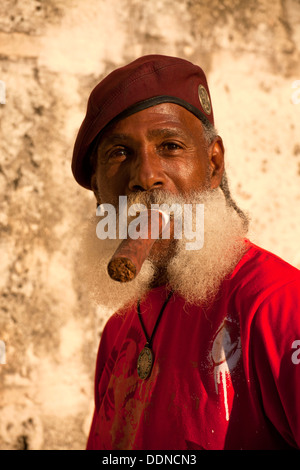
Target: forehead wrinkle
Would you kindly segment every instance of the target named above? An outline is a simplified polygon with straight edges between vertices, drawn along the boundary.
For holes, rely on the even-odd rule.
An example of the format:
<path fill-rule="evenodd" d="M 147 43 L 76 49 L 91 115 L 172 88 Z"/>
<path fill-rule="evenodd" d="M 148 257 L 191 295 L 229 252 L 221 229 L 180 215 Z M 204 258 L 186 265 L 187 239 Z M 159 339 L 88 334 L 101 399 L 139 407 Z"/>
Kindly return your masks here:
<path fill-rule="evenodd" d="M 121 141 L 127 141 L 132 138 L 131 137 L 130 135 L 123 133 L 114 133 L 114 132 L 102 137 L 99 142 L 99 145 L 107 145 L 117 143 Z"/>
<path fill-rule="evenodd" d="M 158 137 L 168 138 L 171 137 L 187 137 L 187 134 L 181 129 L 176 127 L 172 128 L 164 128 L 150 129 L 147 133 L 147 137 L 150 139 Z"/>

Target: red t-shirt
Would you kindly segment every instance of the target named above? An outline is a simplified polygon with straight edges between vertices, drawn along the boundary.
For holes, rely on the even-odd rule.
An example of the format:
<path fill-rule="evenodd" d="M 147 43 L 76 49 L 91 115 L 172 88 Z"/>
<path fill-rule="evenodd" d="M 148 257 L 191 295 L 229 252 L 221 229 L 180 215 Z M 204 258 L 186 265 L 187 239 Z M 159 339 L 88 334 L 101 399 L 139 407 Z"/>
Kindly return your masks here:
<path fill-rule="evenodd" d="M 155 334 L 153 344 L 155 358 L 151 376 L 143 381 L 137 375 L 137 359 L 146 342 L 135 307 L 127 311 L 123 316 L 116 314 L 110 318 L 103 331 L 97 359 L 95 383 L 95 411 L 86 449 L 113 449 L 166 450 L 206 449 L 273 449 L 300 448 L 300 271 L 274 255 L 250 243 L 249 249 L 228 279 L 224 281 L 213 305 L 204 308 L 186 304 L 183 298 L 175 293 L 167 305 Z M 152 289 L 141 304 L 141 310 L 147 332 L 151 333 L 168 291 L 167 286 Z"/>

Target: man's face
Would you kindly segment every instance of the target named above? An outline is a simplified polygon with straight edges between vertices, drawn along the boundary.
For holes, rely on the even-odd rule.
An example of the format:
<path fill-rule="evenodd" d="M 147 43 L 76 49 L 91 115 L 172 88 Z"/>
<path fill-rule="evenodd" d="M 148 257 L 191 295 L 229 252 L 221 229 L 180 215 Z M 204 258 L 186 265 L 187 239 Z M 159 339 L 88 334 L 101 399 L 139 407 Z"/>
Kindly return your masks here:
<path fill-rule="evenodd" d="M 208 147 L 204 137 L 201 121 L 183 107 L 170 103 L 164 103 L 141 111 L 121 120 L 108 128 L 101 138 L 98 149 L 98 159 L 96 172 L 93 178 L 93 187 L 99 203 L 117 203 L 119 195 L 128 195 L 140 191 L 164 190 L 173 194 L 186 194 L 190 192 L 215 188 L 220 184 L 223 172 L 223 147 L 220 137 Z"/>
<path fill-rule="evenodd" d="M 159 190 L 175 195 L 185 195 L 194 191 L 198 192 L 215 188 L 220 184 L 223 172 L 223 148 L 222 141 L 218 137 L 209 147 L 204 137 L 201 121 L 184 108 L 176 104 L 164 103 L 141 111 L 121 120 L 108 128 L 99 142 L 96 171 L 92 179 L 92 184 L 98 203 L 111 203 L 117 206 L 119 196 L 129 196 L 134 193 L 145 192 L 149 193 Z M 162 240 L 152 248 L 151 255 L 152 261 L 164 265 L 173 255 L 176 244 L 168 240 Z"/>

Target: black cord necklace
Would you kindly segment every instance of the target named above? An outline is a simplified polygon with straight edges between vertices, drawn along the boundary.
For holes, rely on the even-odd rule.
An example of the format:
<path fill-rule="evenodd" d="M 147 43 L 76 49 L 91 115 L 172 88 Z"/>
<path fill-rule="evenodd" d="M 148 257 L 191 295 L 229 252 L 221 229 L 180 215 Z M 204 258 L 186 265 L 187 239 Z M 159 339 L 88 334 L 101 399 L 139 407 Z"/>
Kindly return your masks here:
<path fill-rule="evenodd" d="M 173 291 L 170 291 L 161 309 L 153 330 L 151 336 L 149 337 L 143 323 L 140 308 L 140 300 L 138 300 L 137 307 L 138 317 L 142 328 L 146 338 L 146 342 L 145 346 L 139 355 L 137 363 L 137 370 L 138 374 L 141 379 L 146 379 L 150 375 L 154 361 L 154 357 L 152 349 L 152 342 L 157 328 L 165 308 L 170 299 L 173 294 Z"/>

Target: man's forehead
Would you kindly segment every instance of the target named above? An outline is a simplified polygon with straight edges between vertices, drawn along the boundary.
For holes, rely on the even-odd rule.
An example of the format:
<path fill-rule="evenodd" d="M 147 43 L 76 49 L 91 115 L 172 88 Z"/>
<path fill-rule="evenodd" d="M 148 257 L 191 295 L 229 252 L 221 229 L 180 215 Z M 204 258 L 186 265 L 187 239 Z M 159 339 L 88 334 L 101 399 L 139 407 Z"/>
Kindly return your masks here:
<path fill-rule="evenodd" d="M 146 133 L 146 137 L 150 140 L 154 140 L 157 138 L 172 138 L 179 137 L 183 138 L 187 136 L 187 132 L 180 128 L 176 127 L 166 128 L 149 129 Z M 132 140 L 136 135 L 136 133 L 125 132 L 121 133 L 116 130 L 111 130 L 99 140 L 99 145 L 105 145 L 116 144 L 120 142 L 127 142 Z"/>
<path fill-rule="evenodd" d="M 190 134 L 192 128 L 196 128 L 196 131 L 202 134 L 202 123 L 197 117 L 179 105 L 168 103 L 164 104 L 160 104 L 138 112 L 132 115 L 119 120 L 113 124 L 111 124 L 103 131 L 99 137 L 99 143 L 112 143 L 123 140 L 128 140 L 137 133 L 142 128 L 149 139 L 161 138 L 186 137 Z"/>

